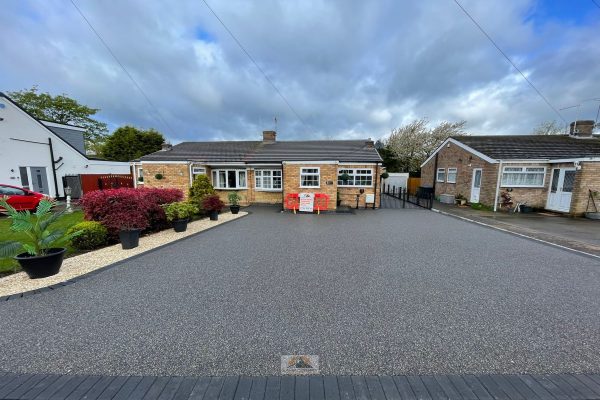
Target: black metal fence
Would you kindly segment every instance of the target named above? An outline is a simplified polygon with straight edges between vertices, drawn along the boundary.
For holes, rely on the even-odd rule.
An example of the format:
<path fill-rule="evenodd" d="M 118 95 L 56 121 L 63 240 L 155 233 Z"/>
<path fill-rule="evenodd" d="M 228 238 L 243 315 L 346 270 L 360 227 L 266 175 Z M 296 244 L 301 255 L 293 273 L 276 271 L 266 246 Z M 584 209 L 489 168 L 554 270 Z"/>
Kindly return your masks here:
<path fill-rule="evenodd" d="M 402 208 L 406 208 L 406 203 L 413 204 L 430 210 L 433 206 L 434 195 L 431 188 L 423 187 L 418 188 L 415 194 L 410 194 L 406 187 L 397 187 L 393 185 L 384 185 L 382 187 L 382 193 L 394 197 L 402 202 Z"/>

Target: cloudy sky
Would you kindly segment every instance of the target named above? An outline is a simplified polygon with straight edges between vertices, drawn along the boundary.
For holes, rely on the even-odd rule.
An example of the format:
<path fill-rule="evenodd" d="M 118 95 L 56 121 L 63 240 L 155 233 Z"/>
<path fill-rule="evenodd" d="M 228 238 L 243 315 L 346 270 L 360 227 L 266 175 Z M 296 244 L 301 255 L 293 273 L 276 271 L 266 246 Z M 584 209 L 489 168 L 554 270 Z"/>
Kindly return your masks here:
<path fill-rule="evenodd" d="M 206 0 L 292 105 L 299 117 L 295 115 L 201 0 L 129 0 L 117 1 L 74 0 L 157 108 L 152 108 L 68 0 L 3 0 L 0 16 L 0 90 L 5 92 L 35 86 L 54 94 L 65 93 L 90 106 L 102 109 L 98 116 L 113 128 L 123 124 L 157 128 L 173 142 L 188 140 L 258 139 L 262 130 L 274 128 L 274 116 L 277 120 L 278 140 L 333 138 L 379 138 L 388 134 L 391 129 L 416 118 L 426 117 L 433 121 L 467 119 L 467 130 L 473 134 L 525 134 L 543 120 L 561 120 L 514 70 L 452 0 L 399 1 L 395 0 L 299 0 Z M 600 0 L 495 0 L 461 0 L 463 5 L 557 109 L 576 104 L 587 99 L 600 97 Z M 580 118 L 595 119 L 599 102 L 589 101 L 580 107 Z M 577 113 L 576 108 L 560 111 L 566 121 L 574 120 Z"/>

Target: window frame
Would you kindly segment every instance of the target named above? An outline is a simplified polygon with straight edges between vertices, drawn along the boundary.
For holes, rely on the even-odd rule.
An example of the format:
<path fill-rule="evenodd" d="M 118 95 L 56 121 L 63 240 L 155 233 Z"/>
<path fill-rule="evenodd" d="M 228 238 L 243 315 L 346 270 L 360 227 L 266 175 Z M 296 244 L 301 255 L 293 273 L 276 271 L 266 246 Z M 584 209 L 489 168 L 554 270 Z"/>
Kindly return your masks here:
<path fill-rule="evenodd" d="M 374 183 L 374 176 L 373 169 L 368 167 L 362 168 L 346 168 L 342 167 L 338 168 L 337 179 L 337 187 L 349 187 L 351 188 L 356 187 L 373 187 Z M 342 174 L 341 171 L 350 171 L 346 172 L 351 178 L 353 184 L 340 184 L 339 176 Z M 367 185 L 356 184 L 356 177 L 370 177 L 371 183 Z M 357 173 L 358 170 L 365 171 L 367 170 L 371 173 L 367 174 Z"/>
<path fill-rule="evenodd" d="M 247 169 L 223 168 L 219 169 L 211 169 L 211 179 L 213 186 L 215 190 L 248 190 L 248 173 Z M 235 187 L 228 187 L 229 176 L 229 172 L 235 172 Z M 240 179 L 239 176 L 242 171 L 245 175 L 245 186 L 239 186 Z M 222 172 L 225 173 L 225 186 L 223 187 L 220 186 L 220 176 Z"/>
<path fill-rule="evenodd" d="M 438 168 L 436 172 L 436 182 L 439 182 L 444 183 L 446 180 L 446 169 L 444 168 Z M 440 172 L 443 173 L 443 177 L 441 180 L 440 177 Z"/>
<path fill-rule="evenodd" d="M 283 189 L 283 169 L 275 169 L 261 168 L 254 170 L 254 187 L 256 191 L 275 192 L 281 192 Z M 280 178 L 280 188 L 274 188 L 273 186 L 274 178 Z M 270 188 L 263 187 L 264 182 L 264 178 L 270 178 Z M 272 174 L 269 176 L 264 176 L 262 172 L 269 172 Z M 258 185 L 259 177 L 261 182 L 260 186 Z M 280 175 L 276 176 L 273 174 L 277 172 Z M 260 176 L 257 174 L 260 173 Z"/>
<path fill-rule="evenodd" d="M 458 173 L 458 168 L 454 167 L 448 167 L 446 173 L 445 177 L 446 179 L 446 183 L 455 184 L 457 183 Z M 453 170 L 454 172 L 454 180 L 451 181 L 450 178 L 450 171 Z"/>
<path fill-rule="evenodd" d="M 518 188 L 544 188 L 547 171 L 547 166 L 529 166 L 511 165 L 503 166 L 501 178 L 500 187 L 504 187 L 511 188 L 513 187 Z M 526 185 L 510 184 L 505 182 L 505 174 L 520 174 L 524 175 L 534 173 L 542 174 L 542 181 L 540 185 L 534 185 L 524 184 Z M 543 172 L 537 171 L 532 172 L 527 170 L 532 168 L 543 169 Z M 520 168 L 522 171 L 506 171 L 507 168 L 514 168 L 512 169 Z"/>
<path fill-rule="evenodd" d="M 320 167 L 316 167 L 313 166 L 309 167 L 301 167 L 299 173 L 300 180 L 299 183 L 299 188 L 318 189 L 320 188 Z M 302 179 L 303 175 L 308 176 L 317 176 L 317 186 L 308 186 L 302 185 Z M 315 173 L 305 173 L 304 170 L 312 170 L 315 169 L 318 171 Z"/>

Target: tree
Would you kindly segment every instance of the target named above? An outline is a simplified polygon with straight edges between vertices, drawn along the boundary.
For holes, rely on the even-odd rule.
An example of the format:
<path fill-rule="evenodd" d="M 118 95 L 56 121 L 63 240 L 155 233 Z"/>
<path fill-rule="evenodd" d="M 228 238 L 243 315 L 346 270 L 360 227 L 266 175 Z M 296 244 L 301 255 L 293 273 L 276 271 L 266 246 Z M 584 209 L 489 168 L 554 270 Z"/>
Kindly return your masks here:
<path fill-rule="evenodd" d="M 161 133 L 153 129 L 143 130 L 130 126 L 124 126 L 115 130 L 112 135 L 108 136 L 103 147 L 102 155 L 108 160 L 119 161 L 130 161 L 156 151 L 161 150 L 161 146 L 165 141 Z"/>
<path fill-rule="evenodd" d="M 564 128 L 555 120 L 550 120 L 542 122 L 533 129 L 532 134 L 535 135 L 559 135 L 564 133 Z"/>
<path fill-rule="evenodd" d="M 45 120 L 58 123 L 75 125 L 85 128 L 84 137 L 87 149 L 98 154 L 108 131 L 106 124 L 97 120 L 92 117 L 100 110 L 96 108 L 91 108 L 80 103 L 64 94 L 53 96 L 51 94 L 38 92 L 37 86 L 33 86 L 31 89 L 12 92 L 9 92 L 9 96 L 18 104 L 37 119 Z"/>
<path fill-rule="evenodd" d="M 391 134 L 385 143 L 385 148 L 389 151 L 392 158 L 396 160 L 394 166 L 403 172 L 416 173 L 420 172 L 420 166 L 449 136 L 456 136 L 465 135 L 466 133 L 463 129 L 467 121 L 451 122 L 445 121 L 441 123 L 433 128 L 429 128 L 427 119 L 423 118 L 419 120 L 415 120 L 408 124 L 392 130 Z"/>
<path fill-rule="evenodd" d="M 201 209 L 202 209 L 203 200 L 207 197 L 211 195 L 216 194 L 214 188 L 210 182 L 209 177 L 203 174 L 201 174 L 196 176 L 189 190 L 189 201 Z"/>

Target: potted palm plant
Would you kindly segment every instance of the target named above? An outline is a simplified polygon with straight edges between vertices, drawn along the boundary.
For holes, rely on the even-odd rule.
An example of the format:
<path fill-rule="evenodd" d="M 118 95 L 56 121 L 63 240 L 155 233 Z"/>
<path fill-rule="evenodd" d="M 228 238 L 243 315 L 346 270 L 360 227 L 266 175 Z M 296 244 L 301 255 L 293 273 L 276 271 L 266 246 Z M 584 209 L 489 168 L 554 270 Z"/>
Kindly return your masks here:
<path fill-rule="evenodd" d="M 23 233 L 25 239 L 4 242 L 0 243 L 0 258 L 6 258 L 13 257 L 17 260 L 21 267 L 31 279 L 43 278 L 57 274 L 61 267 L 66 249 L 63 245 L 83 232 L 75 231 L 67 234 L 66 229 L 51 227 L 64 212 L 53 213 L 51 210 L 54 204 L 52 201 L 45 199 L 40 202 L 35 213 L 30 213 L 29 211 L 19 212 L 7 203 L 6 198 L 0 198 L 0 206 L 5 209 L 12 221 L 10 230 L 15 233 Z"/>
<path fill-rule="evenodd" d="M 204 198 L 202 202 L 202 206 L 205 211 L 209 214 L 211 220 L 215 221 L 218 220 L 218 213 L 222 210 L 225 205 L 223 201 L 221 201 L 218 195 L 211 195 Z"/>
<path fill-rule="evenodd" d="M 240 209 L 239 201 L 240 202 L 242 198 L 237 192 L 232 192 L 228 194 L 228 198 L 230 205 L 230 210 L 232 214 L 238 214 Z"/>
<path fill-rule="evenodd" d="M 186 231 L 189 220 L 194 214 L 198 212 L 198 208 L 194 204 L 187 202 L 174 202 L 163 206 L 168 221 L 171 222 L 175 232 L 182 232 Z"/>

